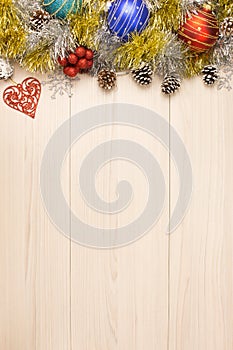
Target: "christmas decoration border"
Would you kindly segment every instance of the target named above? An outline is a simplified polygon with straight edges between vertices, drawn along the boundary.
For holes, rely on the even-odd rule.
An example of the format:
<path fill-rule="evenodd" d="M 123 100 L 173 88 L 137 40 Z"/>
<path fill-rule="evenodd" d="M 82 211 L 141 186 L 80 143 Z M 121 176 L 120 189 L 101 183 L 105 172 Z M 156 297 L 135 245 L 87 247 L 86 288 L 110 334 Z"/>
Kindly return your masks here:
<path fill-rule="evenodd" d="M 68 59 L 71 53 L 77 56 L 77 61 L 82 60 L 76 53 L 77 48 L 83 48 L 89 51 L 89 66 L 85 66 L 84 61 L 80 62 L 78 70 L 66 69 L 66 74 L 73 78 L 77 73 L 96 76 L 100 87 L 106 90 L 110 90 L 116 86 L 116 77 L 123 72 L 129 72 L 137 83 L 143 86 L 148 86 L 152 81 L 153 75 L 159 75 L 162 79 L 161 89 L 164 94 L 172 94 L 180 88 L 183 79 L 199 75 L 203 76 L 203 82 L 207 85 L 217 84 L 218 88 L 224 88 L 231 89 L 231 78 L 233 74 L 233 0 L 194 1 L 190 0 L 143 0 L 149 9 L 150 16 L 149 23 L 141 33 L 130 33 L 129 40 L 125 41 L 109 30 L 107 15 L 112 2 L 104 0 L 84 0 L 76 13 L 69 14 L 66 18 L 61 19 L 46 12 L 42 0 L 2 0 L 0 6 L 0 79 L 9 79 L 13 73 L 12 65 L 15 60 L 28 71 L 45 73 L 54 71 L 61 66 L 59 59 L 64 58 Z M 204 52 L 195 51 L 181 39 L 179 34 L 189 20 L 203 10 L 204 6 L 208 6 L 219 26 L 219 34 L 214 45 Z M 71 63 L 68 68 L 75 65 Z"/>

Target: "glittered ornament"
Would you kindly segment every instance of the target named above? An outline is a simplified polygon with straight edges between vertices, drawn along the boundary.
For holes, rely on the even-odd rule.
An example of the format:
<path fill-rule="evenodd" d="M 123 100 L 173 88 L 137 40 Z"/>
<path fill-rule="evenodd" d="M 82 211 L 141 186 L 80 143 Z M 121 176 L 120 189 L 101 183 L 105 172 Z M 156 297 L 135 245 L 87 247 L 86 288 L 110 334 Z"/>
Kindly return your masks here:
<path fill-rule="evenodd" d="M 58 18 L 65 19 L 69 14 L 73 14 L 75 13 L 81 8 L 82 4 L 82 0 L 44 0 L 43 5 L 44 9 L 50 14 Z"/>
<path fill-rule="evenodd" d="M 145 29 L 148 24 L 149 20 L 149 10 L 144 0 L 116 0 L 112 2 L 112 3 L 108 12 L 107 20 L 110 31 L 115 34 L 124 41 L 130 40 L 129 39 L 130 34 L 134 32 L 141 33 Z"/>
<path fill-rule="evenodd" d="M 5 59 L 0 57 L 0 79 L 4 79 L 6 80 L 12 77 L 12 76 L 14 72 L 14 68 L 10 63 L 8 59 Z"/>
<path fill-rule="evenodd" d="M 217 20 L 216 16 L 212 13 L 211 6 L 205 4 L 202 9 L 199 9 L 195 14 L 194 12 L 191 16 L 187 15 L 185 23 L 181 26 L 178 32 L 179 38 L 188 44 L 188 45 L 192 51 L 200 52 L 204 52 L 208 50 L 213 47 L 217 40 L 219 36 L 219 29 Z"/>

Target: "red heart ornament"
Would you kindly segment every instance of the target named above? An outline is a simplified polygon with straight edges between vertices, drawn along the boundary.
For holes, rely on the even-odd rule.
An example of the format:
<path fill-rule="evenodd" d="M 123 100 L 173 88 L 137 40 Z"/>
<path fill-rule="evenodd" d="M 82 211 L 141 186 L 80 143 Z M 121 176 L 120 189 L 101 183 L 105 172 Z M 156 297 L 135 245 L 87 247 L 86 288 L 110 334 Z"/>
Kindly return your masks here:
<path fill-rule="evenodd" d="M 3 99 L 6 104 L 10 107 L 34 119 L 39 100 L 41 92 L 41 83 L 36 79 L 31 77 L 25 79 L 22 83 L 15 86 L 10 86 L 6 88 L 3 94 Z"/>

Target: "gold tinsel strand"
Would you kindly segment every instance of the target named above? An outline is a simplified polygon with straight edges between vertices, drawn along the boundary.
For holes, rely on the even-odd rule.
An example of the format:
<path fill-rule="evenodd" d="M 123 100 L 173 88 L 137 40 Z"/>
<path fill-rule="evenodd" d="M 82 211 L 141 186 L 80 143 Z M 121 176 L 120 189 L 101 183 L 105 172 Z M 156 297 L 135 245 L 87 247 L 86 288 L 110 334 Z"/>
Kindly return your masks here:
<path fill-rule="evenodd" d="M 179 29 L 182 16 L 181 1 L 177 0 L 161 0 L 159 3 L 159 8 L 155 14 L 155 18 L 157 23 L 157 27 L 161 29 L 162 30 L 167 30 L 172 31 L 170 30 L 175 30 L 175 31 Z"/>
<path fill-rule="evenodd" d="M 133 69 L 137 69 L 141 66 L 142 62 L 147 63 L 153 62 L 156 55 L 162 50 L 165 45 L 167 41 L 167 36 L 164 32 L 157 28 L 155 18 L 151 18 L 150 23 L 146 29 L 140 34 L 132 34 L 132 40 L 126 43 L 116 50 L 116 54 L 115 63 L 118 68 L 122 70 Z"/>
<path fill-rule="evenodd" d="M 185 61 L 186 69 L 186 77 L 189 78 L 193 77 L 200 74 L 205 66 L 209 65 L 211 63 L 210 60 L 209 54 L 205 52 L 206 53 L 198 54 L 192 54 L 190 51 L 186 53 Z"/>
<path fill-rule="evenodd" d="M 29 51 L 22 60 L 21 65 L 31 72 L 34 72 L 39 71 L 42 73 L 44 73 L 55 69 L 55 65 L 54 61 L 51 57 L 51 55 L 50 48 L 43 45 L 44 44 L 38 43 L 39 44 L 32 49 L 34 50 Z"/>
<path fill-rule="evenodd" d="M 219 0 L 218 3 L 218 10 L 217 15 L 219 22 L 221 22 L 227 17 L 233 17 L 233 1 L 231 0 Z"/>
<path fill-rule="evenodd" d="M 25 49 L 26 37 L 25 31 L 16 13 L 16 10 L 11 0 L 1 0 L 0 5 L 0 54 L 9 58 L 13 58 L 23 53 L 24 49 Z"/>
<path fill-rule="evenodd" d="M 102 19 L 106 5 L 106 1 L 102 0 L 98 0 L 94 3 L 88 2 L 84 3 L 81 10 L 76 14 L 70 15 L 69 20 L 70 18 L 70 23 L 71 31 L 77 40 L 79 45 L 87 46 L 87 47 L 92 49 L 96 49 L 96 44 L 95 35 L 97 31 L 101 26 L 103 22 Z"/>

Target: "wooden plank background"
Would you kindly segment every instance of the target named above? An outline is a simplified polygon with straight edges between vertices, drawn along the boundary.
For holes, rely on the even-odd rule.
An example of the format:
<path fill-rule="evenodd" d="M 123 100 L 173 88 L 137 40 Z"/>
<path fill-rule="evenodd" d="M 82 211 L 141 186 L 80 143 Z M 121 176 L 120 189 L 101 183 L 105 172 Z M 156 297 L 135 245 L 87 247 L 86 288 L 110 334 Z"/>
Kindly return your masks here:
<path fill-rule="evenodd" d="M 36 118 L 32 120 L 8 108 L 1 99 L 0 126 L 0 240 L 0 350 L 140 350 L 144 349 L 177 350 L 233 350 L 233 211 L 233 159 L 232 155 L 233 141 L 232 101 L 233 93 L 204 87 L 200 79 L 184 82 L 181 92 L 170 98 L 163 97 L 157 79 L 149 89 L 140 88 L 127 76 L 118 78 L 118 90 L 106 94 L 98 88 L 96 80 L 85 77 L 74 83 L 73 99 L 64 95 L 52 100 L 48 85 L 44 86 Z M 140 143 L 154 154 L 164 173 L 167 191 L 165 208 L 157 225 L 141 239 L 123 248 L 103 250 L 86 248 L 63 236 L 53 225 L 45 211 L 41 199 L 39 179 L 41 162 L 44 150 L 49 140 L 58 127 L 73 115 L 90 107 L 113 102 L 125 102 L 149 108 L 165 118 L 170 123 L 181 136 L 190 155 L 193 169 L 194 183 L 192 200 L 186 216 L 182 223 L 171 236 L 165 234 L 170 212 L 176 200 L 179 186 L 176 169 L 168 153 L 160 143 L 141 130 L 124 126 L 113 125 L 95 130 L 82 138 L 73 146 L 62 171 L 62 184 L 65 195 L 73 211 L 89 224 L 116 227 L 136 218 L 145 200 L 145 185 L 142 173 L 126 162 L 112 162 L 105 166 L 96 182 L 97 190 L 107 201 L 112 200 L 113 192 L 119 179 L 126 178 L 133 185 L 135 194 L 132 204 L 126 214 L 100 217 L 86 206 L 78 192 L 77 185 L 77 173 L 83 158 L 97 143 L 116 138 L 125 138 Z M 18 68 L 13 79 L 19 82 L 29 74 Z M 9 85 L 9 81 L 0 83 L 0 94 Z"/>

